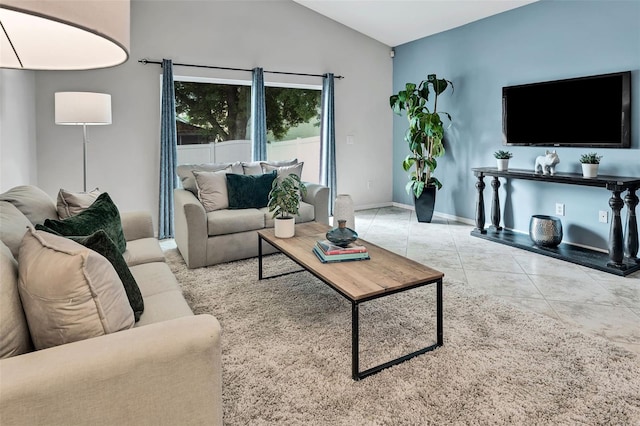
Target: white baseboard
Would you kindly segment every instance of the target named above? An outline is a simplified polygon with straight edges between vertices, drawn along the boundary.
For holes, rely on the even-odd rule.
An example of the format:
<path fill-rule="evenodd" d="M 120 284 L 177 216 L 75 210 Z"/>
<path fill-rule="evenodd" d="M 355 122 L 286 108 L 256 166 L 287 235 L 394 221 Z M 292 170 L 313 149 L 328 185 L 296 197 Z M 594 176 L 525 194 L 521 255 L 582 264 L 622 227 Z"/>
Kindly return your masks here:
<path fill-rule="evenodd" d="M 366 204 L 354 206 L 354 210 L 356 211 L 361 210 L 374 209 L 378 208 L 389 207 L 393 205 L 393 203 L 391 202 L 383 202 L 385 203 L 380 203 Z"/>
<path fill-rule="evenodd" d="M 466 224 L 471 225 L 475 225 L 475 221 L 472 219 L 461 217 L 440 212 L 434 211 L 434 215 L 449 220 L 455 221 Z M 393 205 L 395 207 L 402 208 L 410 210 L 415 211 L 415 207 L 412 205 L 403 204 L 394 202 Z"/>

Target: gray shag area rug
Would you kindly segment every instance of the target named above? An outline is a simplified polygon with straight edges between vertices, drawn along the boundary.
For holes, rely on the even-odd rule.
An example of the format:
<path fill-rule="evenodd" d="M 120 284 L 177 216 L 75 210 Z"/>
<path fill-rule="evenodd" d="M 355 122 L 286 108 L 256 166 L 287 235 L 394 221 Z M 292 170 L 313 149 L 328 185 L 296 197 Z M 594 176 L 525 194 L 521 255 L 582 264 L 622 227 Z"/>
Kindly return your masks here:
<path fill-rule="evenodd" d="M 502 425 L 640 425 L 640 360 L 637 355 L 606 341 L 571 330 L 555 320 L 499 303 L 488 296 L 473 293 L 464 284 L 444 278 L 444 346 L 357 382 L 351 379 L 351 304 L 307 272 L 261 281 L 257 279 L 257 258 L 192 270 L 187 269 L 178 251 L 174 249 L 166 252 L 167 260 L 182 287 L 186 299 L 196 314 L 212 314 L 220 321 L 223 332 L 223 400 L 225 425 L 285 424 L 290 425 Z M 365 303 L 360 307 L 361 337 L 361 369 L 419 349 L 435 342 L 435 286 L 428 286 Z M 299 268 L 282 254 L 265 257 L 265 273 L 269 275 Z"/>

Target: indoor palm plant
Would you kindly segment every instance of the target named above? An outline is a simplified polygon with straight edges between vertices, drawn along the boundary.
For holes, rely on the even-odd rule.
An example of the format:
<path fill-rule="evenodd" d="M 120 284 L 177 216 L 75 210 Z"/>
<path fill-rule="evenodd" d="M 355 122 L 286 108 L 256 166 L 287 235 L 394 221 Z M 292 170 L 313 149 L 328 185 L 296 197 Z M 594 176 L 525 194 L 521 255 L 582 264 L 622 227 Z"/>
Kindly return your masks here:
<path fill-rule="evenodd" d="M 410 174 L 410 180 L 406 187 L 408 193 L 413 193 L 418 221 L 423 222 L 431 222 L 435 200 L 435 190 L 441 188 L 442 184 L 433 174 L 437 166 L 436 158 L 444 155 L 445 151 L 443 143 L 444 127 L 442 115 L 451 121 L 451 115 L 445 112 L 437 111 L 438 97 L 449 87 L 453 88 L 452 82 L 445 79 L 438 79 L 435 74 L 429 74 L 426 80 L 421 81 L 418 85 L 411 83 L 405 84 L 405 89 L 390 97 L 390 105 L 394 113 L 400 115 L 402 110 L 405 110 L 409 126 L 404 138 L 408 145 L 410 152 L 403 162 L 403 170 L 408 171 L 414 169 Z M 432 95 L 433 107 L 429 108 L 429 95 Z"/>
<path fill-rule="evenodd" d="M 273 180 L 271 192 L 269 193 L 268 210 L 273 213 L 275 237 L 286 238 L 293 237 L 295 233 L 295 217 L 298 213 L 301 199 L 301 194 L 306 194 L 306 187 L 297 175 L 292 173 L 283 178 L 279 177 Z"/>
<path fill-rule="evenodd" d="M 599 164 L 602 157 L 593 151 L 592 153 L 583 154 L 580 158 L 580 162 L 582 166 L 583 177 L 597 177 Z"/>

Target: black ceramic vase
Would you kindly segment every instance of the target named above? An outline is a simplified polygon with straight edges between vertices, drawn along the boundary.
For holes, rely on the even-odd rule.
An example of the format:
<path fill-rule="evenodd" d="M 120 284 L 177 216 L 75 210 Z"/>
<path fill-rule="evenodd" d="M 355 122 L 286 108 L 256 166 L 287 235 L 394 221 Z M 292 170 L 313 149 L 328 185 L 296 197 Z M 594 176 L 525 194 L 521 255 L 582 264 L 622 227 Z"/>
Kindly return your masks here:
<path fill-rule="evenodd" d="M 338 227 L 330 230 L 326 234 L 326 238 L 332 243 L 341 247 L 345 247 L 356 240 L 358 237 L 357 233 L 351 229 L 346 227 L 346 220 L 338 220 Z"/>

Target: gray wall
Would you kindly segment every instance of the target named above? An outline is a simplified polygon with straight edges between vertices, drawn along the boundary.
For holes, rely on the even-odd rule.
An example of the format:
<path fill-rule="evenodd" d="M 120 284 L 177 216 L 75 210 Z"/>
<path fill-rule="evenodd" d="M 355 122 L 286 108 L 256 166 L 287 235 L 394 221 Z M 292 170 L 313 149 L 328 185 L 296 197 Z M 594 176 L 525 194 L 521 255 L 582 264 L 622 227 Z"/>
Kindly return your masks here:
<path fill-rule="evenodd" d="M 35 113 L 35 73 L 31 71 L 0 69 L 0 193 L 18 185 L 37 183 L 36 138 Z"/>
<path fill-rule="evenodd" d="M 160 83 L 161 68 L 157 65 L 141 65 L 137 61 L 143 58 L 157 59 L 168 58 L 176 62 L 247 68 L 260 66 L 267 70 L 344 75 L 345 79 L 336 81 L 335 91 L 338 191 L 352 194 L 355 204 L 361 206 L 391 203 L 392 117 L 389 113 L 387 100 L 392 88 L 392 64 L 388 47 L 290 1 L 151 1 L 133 0 L 132 5 L 131 55 L 127 63 L 110 69 L 70 72 L 36 72 L 38 184 L 52 196 L 62 187 L 71 190 L 82 190 L 82 129 L 75 126 L 55 126 L 54 121 L 54 92 L 59 91 L 92 91 L 110 93 L 112 97 L 113 125 L 89 127 L 88 187 L 108 191 L 122 210 L 152 210 L 157 225 L 158 188 Z M 183 75 L 251 80 L 250 73 L 228 72 L 180 67 L 174 67 L 174 75 Z M 265 75 L 265 80 L 291 83 L 322 84 L 321 79 Z M 346 135 L 355 135 L 355 145 L 346 145 Z M 367 189 L 367 181 L 373 181 L 372 189 Z"/>
<path fill-rule="evenodd" d="M 440 159 L 436 174 L 445 186 L 437 194 L 436 211 L 471 219 L 475 213 L 475 181 L 470 168 L 496 165 L 492 153 L 499 149 L 509 149 L 514 155 L 509 167 L 533 169 L 535 157 L 544 153 L 545 148 L 531 147 L 504 147 L 502 143 L 501 90 L 503 86 L 628 70 L 632 70 L 632 149 L 596 149 L 603 157 L 599 173 L 626 176 L 640 176 L 640 2 L 620 1 L 594 2 L 541 1 L 452 30 L 397 47 L 394 62 L 394 92 L 400 90 L 406 82 L 418 82 L 431 72 L 453 81 L 456 92 L 440 97 L 438 110 L 451 112 L 453 123 L 446 135 L 447 154 Z M 609 226 L 598 222 L 598 210 L 608 210 L 609 193 L 605 190 L 554 184 L 544 184 L 514 180 L 500 190 L 505 226 L 526 232 L 531 214 L 555 214 L 555 203 L 566 203 L 566 215 L 563 219 L 566 241 L 602 248 L 606 248 Z M 393 200 L 399 203 L 414 204 L 405 191 L 406 175 L 400 165 L 407 152 L 406 144 L 402 139 L 406 126 L 406 117 L 394 117 L 394 180 Z M 579 156 L 594 149 L 582 148 L 559 148 L 558 152 L 561 161 L 556 170 L 563 172 L 580 172 Z M 556 111 L 551 100 L 548 109 L 540 112 L 541 126 L 545 119 L 561 119 L 562 111 Z M 486 179 L 485 199 L 488 212 L 491 191 L 490 180 Z"/>

